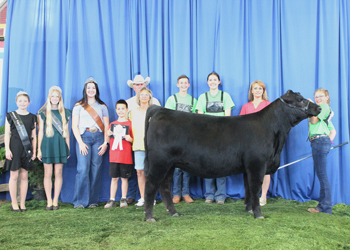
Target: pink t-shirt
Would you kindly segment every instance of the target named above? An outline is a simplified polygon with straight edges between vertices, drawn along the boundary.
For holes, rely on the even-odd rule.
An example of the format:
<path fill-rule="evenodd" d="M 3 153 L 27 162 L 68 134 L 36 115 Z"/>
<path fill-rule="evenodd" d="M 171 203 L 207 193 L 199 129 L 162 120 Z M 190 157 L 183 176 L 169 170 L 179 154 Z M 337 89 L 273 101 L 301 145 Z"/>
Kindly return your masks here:
<path fill-rule="evenodd" d="M 253 103 L 251 102 L 247 103 L 243 105 L 241 110 L 240 115 L 244 115 L 258 112 L 259 111 L 260 111 L 271 103 L 271 102 L 264 100 L 255 108 Z"/>

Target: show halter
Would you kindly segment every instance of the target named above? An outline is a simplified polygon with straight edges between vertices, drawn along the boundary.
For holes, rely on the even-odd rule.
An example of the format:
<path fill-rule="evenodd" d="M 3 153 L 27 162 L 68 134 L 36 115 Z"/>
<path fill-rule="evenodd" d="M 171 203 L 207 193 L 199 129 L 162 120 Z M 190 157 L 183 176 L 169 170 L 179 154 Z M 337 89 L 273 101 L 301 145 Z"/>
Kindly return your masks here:
<path fill-rule="evenodd" d="M 308 109 L 310 102 L 308 99 L 307 102 L 308 102 L 306 106 L 307 107 L 302 108 L 294 106 L 285 102 L 280 96 L 279 98 L 283 103 L 292 108 L 298 109 L 302 111 L 307 114 Z"/>

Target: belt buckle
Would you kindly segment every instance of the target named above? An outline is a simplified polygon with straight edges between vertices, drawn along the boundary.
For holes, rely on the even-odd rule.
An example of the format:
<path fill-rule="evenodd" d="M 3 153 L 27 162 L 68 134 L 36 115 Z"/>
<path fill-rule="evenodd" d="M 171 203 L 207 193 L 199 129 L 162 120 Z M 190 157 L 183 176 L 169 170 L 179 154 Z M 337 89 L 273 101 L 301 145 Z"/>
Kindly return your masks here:
<path fill-rule="evenodd" d="M 98 131 L 99 130 L 95 127 L 91 127 L 90 129 L 89 127 L 89 131 L 92 133 L 94 133 Z"/>

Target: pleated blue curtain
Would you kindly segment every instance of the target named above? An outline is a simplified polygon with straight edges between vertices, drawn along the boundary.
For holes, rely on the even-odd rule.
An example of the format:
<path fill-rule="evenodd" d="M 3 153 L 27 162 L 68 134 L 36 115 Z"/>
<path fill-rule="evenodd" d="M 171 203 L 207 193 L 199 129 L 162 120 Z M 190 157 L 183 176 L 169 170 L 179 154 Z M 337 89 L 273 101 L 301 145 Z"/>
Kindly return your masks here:
<path fill-rule="evenodd" d="M 8 7 L 3 80 L 1 96 L 1 115 L 16 109 L 15 96 L 19 90 L 26 90 L 33 99 L 28 111 L 35 113 L 44 103 L 50 86 L 58 85 L 62 88 L 65 105 L 70 109 L 81 98 L 84 82 L 91 75 L 98 81 L 102 100 L 108 105 L 111 122 L 116 119 L 114 104 L 119 99 L 127 99 L 135 94 L 125 82 L 138 74 L 151 77 L 150 88 L 163 105 L 168 97 L 178 91 L 176 80 L 180 74 L 189 75 L 191 86 L 188 92 L 196 98 L 209 89 L 205 79 L 212 70 L 220 73 L 222 84 L 221 89 L 229 93 L 236 105 L 231 115 L 238 115 L 243 104 L 247 102 L 249 84 L 255 80 L 261 80 L 266 84 L 269 100 L 273 101 L 289 89 L 300 92 L 304 97 L 313 98 L 313 92 L 320 87 L 330 90 L 331 106 L 335 113 L 333 120 L 337 133 L 334 146 L 349 140 L 349 3 L 345 0 L 292 0 L 241 1 L 237 0 L 148 1 L 134 0 L 113 1 L 105 0 L 32 0 L 8 0 Z M 309 159 L 280 170 L 272 176 L 269 195 L 302 201 L 318 199 L 319 185 L 313 169 L 313 160 Z M 350 204 L 349 163 L 349 145 L 331 151 L 328 158 L 328 172 L 332 188 L 333 202 Z M 311 148 L 307 138 L 307 122 L 303 121 L 291 130 L 281 157 L 281 165 L 311 155 Z M 71 133 L 71 156 L 64 169 L 64 183 L 60 200 L 72 203 L 76 169 L 75 139 Z M 230 198 L 244 198 L 243 175 L 228 176 L 227 193 Z M 109 196 L 108 155 L 104 157 L 103 179 L 101 186 L 100 202 L 108 200 Z M 196 198 L 203 197 L 203 184 L 201 178 L 193 177 L 191 181 L 191 195 Z M 8 176 L 0 176 L 0 182 L 7 182 Z"/>

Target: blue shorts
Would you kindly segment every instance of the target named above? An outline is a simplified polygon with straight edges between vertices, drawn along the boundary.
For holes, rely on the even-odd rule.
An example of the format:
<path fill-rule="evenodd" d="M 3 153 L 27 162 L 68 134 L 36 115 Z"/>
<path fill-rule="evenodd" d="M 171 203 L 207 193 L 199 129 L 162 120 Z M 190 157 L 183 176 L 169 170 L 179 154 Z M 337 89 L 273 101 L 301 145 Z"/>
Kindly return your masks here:
<path fill-rule="evenodd" d="M 138 170 L 144 170 L 144 163 L 145 155 L 145 151 L 137 150 L 139 151 L 134 151 L 135 159 L 135 169 Z"/>

